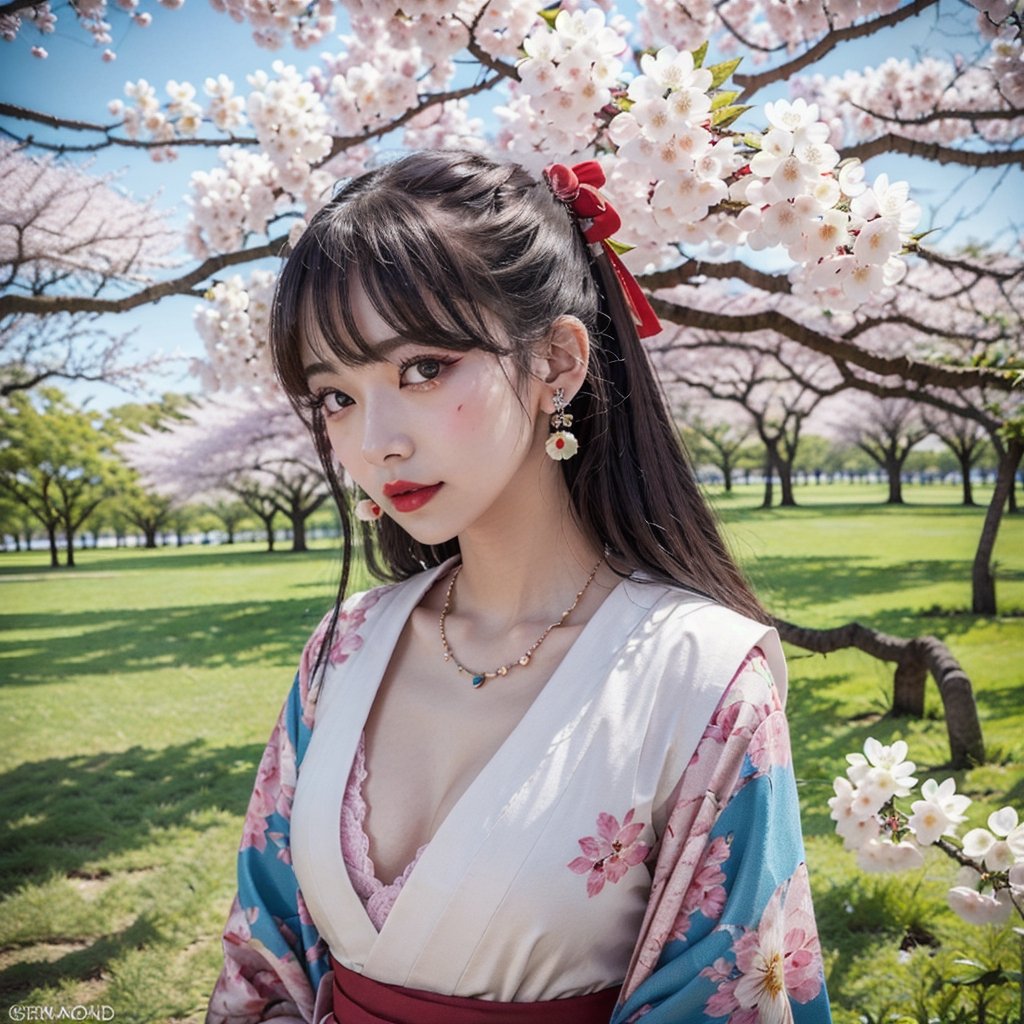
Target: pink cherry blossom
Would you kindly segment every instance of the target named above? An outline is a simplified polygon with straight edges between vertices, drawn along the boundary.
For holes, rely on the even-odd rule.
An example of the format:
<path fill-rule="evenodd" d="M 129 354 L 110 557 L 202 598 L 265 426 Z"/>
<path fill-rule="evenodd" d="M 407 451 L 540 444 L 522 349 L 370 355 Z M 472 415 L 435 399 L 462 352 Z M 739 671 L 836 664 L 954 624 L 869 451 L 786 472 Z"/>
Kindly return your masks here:
<path fill-rule="evenodd" d="M 629 868 L 642 863 L 650 851 L 650 847 L 638 839 L 646 827 L 644 823 L 632 821 L 636 810 L 631 808 L 620 825 L 618 819 L 609 813 L 603 811 L 597 818 L 597 836 L 587 836 L 578 840 L 583 855 L 574 859 L 567 866 L 575 873 L 588 875 L 587 882 L 588 898 L 599 894 L 607 881 L 617 883 L 625 876 Z"/>
<path fill-rule="evenodd" d="M 751 1024 L 791 1020 L 790 999 L 803 1005 L 815 998 L 821 990 L 822 958 L 812 912 L 806 866 L 801 864 L 792 878 L 780 884 L 771 897 L 756 928 L 744 928 L 732 946 L 736 961 L 734 970 L 724 977 L 728 964 L 718 962 L 700 973 L 718 982 L 718 990 L 706 1003 L 705 1012 L 712 1017 L 729 1016 L 730 1024 L 741 1021 Z"/>

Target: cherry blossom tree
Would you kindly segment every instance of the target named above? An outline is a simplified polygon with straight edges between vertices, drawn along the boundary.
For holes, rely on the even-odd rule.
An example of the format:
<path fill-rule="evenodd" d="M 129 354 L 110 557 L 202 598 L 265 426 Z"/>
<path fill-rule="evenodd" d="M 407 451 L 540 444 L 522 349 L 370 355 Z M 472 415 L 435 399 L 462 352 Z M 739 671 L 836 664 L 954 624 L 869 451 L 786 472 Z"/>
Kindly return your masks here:
<path fill-rule="evenodd" d="M 861 402 L 857 413 L 841 422 L 841 432 L 876 463 L 885 472 L 888 482 L 887 504 L 903 504 L 902 485 L 904 465 L 912 449 L 932 431 L 921 417 L 921 411 L 918 405 L 906 399 L 875 399 Z"/>
<path fill-rule="evenodd" d="M 780 485 L 782 506 L 795 506 L 792 471 L 805 421 L 828 395 L 836 392 L 844 386 L 828 362 L 785 339 L 758 335 L 742 339 L 707 336 L 694 337 L 672 329 L 654 350 L 655 365 L 664 381 L 684 384 L 715 401 L 740 407 L 765 449 L 765 490 L 762 507 L 767 508 L 773 504 L 773 479 L 777 475 Z"/>
<path fill-rule="evenodd" d="M 623 258 L 651 292 L 662 320 L 696 336 L 758 346 L 767 335 L 818 354 L 843 386 L 963 413 L 962 394 L 999 396 L 985 411 L 1005 446 L 999 485 L 1005 492 L 1019 463 L 1017 381 L 1020 365 L 1021 232 L 1011 221 L 987 251 L 958 251 L 925 230 L 942 225 L 941 204 L 926 222 L 914 190 L 889 161 L 892 153 L 915 159 L 921 181 L 937 166 L 1000 177 L 1020 174 L 1022 124 L 1021 11 L 1004 0 L 977 0 L 974 34 L 946 45 L 943 30 L 928 37 L 933 51 L 885 58 L 890 31 L 903 24 L 962 26 L 952 0 L 812 0 L 795 6 L 763 0 L 680 3 L 648 0 L 618 10 L 611 1 L 568 0 L 543 12 L 527 0 L 408 0 L 400 4 L 215 0 L 217 5 L 271 50 L 285 43 L 324 50 L 306 70 L 282 60 L 238 83 L 212 68 L 200 81 L 130 81 L 106 112 L 86 111 L 76 120 L 4 102 L 0 116 L 9 138 L 68 155 L 84 149 L 116 148 L 164 159 L 185 148 L 210 152 L 210 166 L 192 175 L 185 238 L 192 264 L 120 293 L 63 287 L 0 296 L 0 315 L 123 312 L 176 293 L 208 296 L 196 322 L 208 349 L 201 372 L 208 388 L 268 387 L 265 340 L 271 271 L 242 267 L 284 252 L 329 194 L 333 181 L 363 171 L 385 153 L 408 147 L 471 146 L 519 160 L 536 171 L 552 160 L 600 159 L 633 247 Z M 865 38 L 878 43 L 881 65 L 839 76 L 822 70 L 822 60 Z M 975 607 L 994 611 L 994 596 L 976 594 Z M 993 512 L 984 535 L 994 541 L 999 519 Z M 107 7 L 97 0 L 87 7 L 102 21 Z M 8 4 L 0 13 L 24 16 L 28 8 Z"/>
<path fill-rule="evenodd" d="M 966 507 L 975 505 L 971 475 L 972 471 L 985 449 L 987 438 L 987 432 L 983 424 L 947 413 L 933 412 L 926 410 L 924 414 L 925 421 L 931 433 L 940 439 L 955 457 L 959 466 L 962 484 L 963 503 Z"/>
<path fill-rule="evenodd" d="M 166 429 L 143 429 L 120 447 L 121 455 L 138 473 L 149 489 L 178 501 L 215 503 L 227 496 L 241 501 L 264 521 L 272 549 L 272 521 L 277 513 L 287 517 L 292 527 L 292 551 L 306 551 L 305 526 L 309 517 L 329 496 L 306 432 L 283 397 L 276 392 L 257 402 L 250 394 L 240 393 L 202 402 L 189 411 L 188 418 L 169 425 Z"/>
<path fill-rule="evenodd" d="M 127 335 L 96 324 L 96 314 L 86 308 L 46 311 L 46 301 L 71 290 L 84 297 L 132 289 L 149 281 L 151 273 L 169 268 L 179 235 L 152 202 L 139 202 L 121 191 L 113 178 L 93 176 L 87 167 L 61 162 L 50 156 L 33 158 L 9 143 L 0 142 L 0 271 L 0 283 L 9 298 L 39 299 L 36 309 L 0 313 L 0 396 L 55 381 L 99 381 L 130 385 L 152 370 L 158 361 L 149 357 L 131 362 Z"/>

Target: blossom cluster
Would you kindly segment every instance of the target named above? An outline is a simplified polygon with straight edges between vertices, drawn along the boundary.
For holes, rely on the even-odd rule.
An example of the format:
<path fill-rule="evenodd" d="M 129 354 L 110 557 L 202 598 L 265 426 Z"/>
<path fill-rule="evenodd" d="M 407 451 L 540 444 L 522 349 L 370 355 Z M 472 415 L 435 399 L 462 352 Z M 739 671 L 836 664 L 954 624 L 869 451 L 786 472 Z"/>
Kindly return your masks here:
<path fill-rule="evenodd" d="M 586 11 L 560 11 L 551 25 L 541 24 L 522 41 L 526 56 L 517 66 L 519 82 L 514 91 L 514 103 L 505 112 L 505 125 L 498 143 L 509 148 L 517 144 L 514 138 L 525 120 L 533 130 L 529 133 L 535 146 L 548 152 L 567 155 L 583 151 L 592 144 L 598 129 L 598 113 L 611 101 L 613 88 L 618 86 L 623 67 L 622 57 L 627 51 L 627 41 L 621 33 L 606 23 L 603 10 L 593 8 Z"/>
<path fill-rule="evenodd" d="M 111 48 L 113 26 L 106 20 L 109 15 L 107 0 L 79 0 L 71 8 L 77 16 L 80 27 L 90 35 L 97 46 L 103 46 L 102 60 L 109 63 L 116 59 L 116 52 Z M 43 35 L 54 33 L 58 20 L 47 0 L 40 3 L 24 8 L 17 13 L 0 15 L 0 38 L 10 42 L 15 40 L 26 21 Z M 152 14 L 139 10 L 141 0 L 115 0 L 116 7 L 129 16 L 133 24 L 143 29 L 152 23 Z M 31 49 L 33 56 L 45 60 L 49 53 L 42 45 L 36 44 Z M 181 7 L 185 0 L 159 0 L 162 6 L 173 9 Z"/>
<path fill-rule="evenodd" d="M 197 307 L 194 314 L 194 324 L 205 345 L 207 360 L 195 360 L 192 370 L 200 376 L 206 390 L 260 387 L 272 379 L 267 341 L 271 306 L 276 275 L 272 271 L 256 270 L 245 281 L 240 274 L 217 283 L 208 291 L 205 304 Z"/>
<path fill-rule="evenodd" d="M 858 866 L 867 871 L 900 871 L 916 868 L 924 864 L 924 848 L 935 845 L 961 865 L 955 884 L 948 892 L 949 906 L 962 918 L 972 924 L 1002 923 L 1008 920 L 1015 908 L 1024 917 L 1024 826 L 1014 808 L 1007 806 L 989 815 L 986 827 L 971 828 L 956 845 L 957 829 L 966 821 L 970 798 L 957 792 L 952 777 L 940 783 L 928 778 L 921 786 L 921 798 L 911 802 L 909 816 L 895 805 L 895 800 L 909 798 L 916 785 L 915 764 L 907 759 L 908 745 L 900 739 L 889 746 L 869 737 L 862 753 L 847 754 L 847 776 L 834 779 L 834 796 L 828 801 L 833 820 L 846 848 L 857 853 Z"/>

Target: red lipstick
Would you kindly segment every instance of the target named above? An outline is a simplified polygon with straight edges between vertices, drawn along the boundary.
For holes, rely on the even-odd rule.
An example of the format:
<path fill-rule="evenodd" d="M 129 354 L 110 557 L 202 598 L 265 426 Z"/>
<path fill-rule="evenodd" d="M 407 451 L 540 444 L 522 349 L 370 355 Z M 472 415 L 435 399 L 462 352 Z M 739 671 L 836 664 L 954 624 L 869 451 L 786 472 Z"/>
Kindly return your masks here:
<path fill-rule="evenodd" d="M 405 513 L 416 511 L 432 499 L 444 484 L 440 483 L 429 485 L 401 480 L 385 483 L 382 489 L 384 495 L 398 512 Z"/>

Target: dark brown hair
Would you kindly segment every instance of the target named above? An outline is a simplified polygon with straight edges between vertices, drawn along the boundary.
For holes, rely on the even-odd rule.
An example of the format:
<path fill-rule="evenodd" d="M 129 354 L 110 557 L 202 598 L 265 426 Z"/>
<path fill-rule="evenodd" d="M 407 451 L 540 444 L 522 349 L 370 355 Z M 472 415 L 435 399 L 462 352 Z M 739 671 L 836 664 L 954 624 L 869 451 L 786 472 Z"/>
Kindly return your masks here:
<path fill-rule="evenodd" d="M 289 397 L 308 422 L 342 520 L 345 550 L 340 594 L 347 586 L 352 536 L 351 504 L 338 478 L 320 410 L 310 399 L 300 352 L 301 341 L 346 365 L 375 359 L 374 349 L 361 335 L 348 299 L 356 282 L 395 335 L 455 350 L 480 349 L 509 358 L 521 379 L 528 373 L 531 356 L 559 316 L 577 316 L 590 331 L 591 351 L 586 381 L 571 405 L 580 455 L 562 463 L 574 513 L 582 529 L 608 551 L 610 563 L 622 573 L 637 572 L 705 595 L 744 614 L 763 619 L 765 614 L 727 549 L 669 417 L 662 394 L 607 259 L 591 253 L 571 212 L 522 167 L 459 150 L 411 154 L 350 181 L 316 214 L 287 259 L 278 280 L 271 320 L 271 347 L 276 371 Z M 404 579 L 459 552 L 457 539 L 433 547 L 418 543 L 387 516 L 369 526 L 361 523 L 368 568 L 381 579 Z"/>

